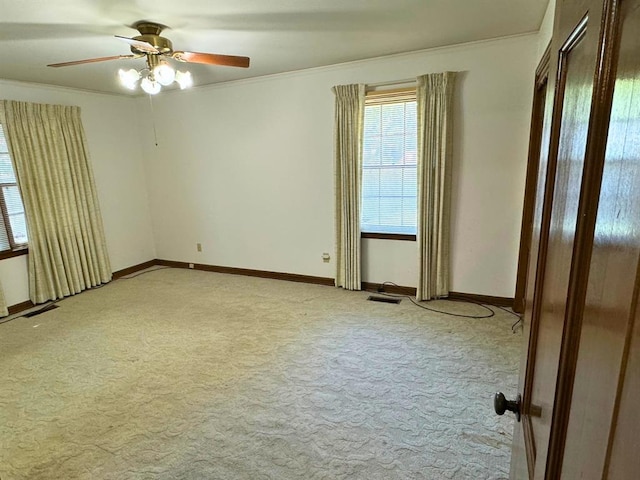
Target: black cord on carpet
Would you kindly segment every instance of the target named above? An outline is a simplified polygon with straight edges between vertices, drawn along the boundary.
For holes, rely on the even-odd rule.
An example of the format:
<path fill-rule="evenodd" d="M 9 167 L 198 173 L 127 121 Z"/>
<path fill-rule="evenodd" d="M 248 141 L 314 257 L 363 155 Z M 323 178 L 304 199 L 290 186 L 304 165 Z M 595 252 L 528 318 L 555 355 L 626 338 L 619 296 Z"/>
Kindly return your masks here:
<path fill-rule="evenodd" d="M 410 295 L 396 294 L 391 294 L 383 292 L 378 292 L 379 294 L 396 298 L 407 298 L 416 306 L 423 309 L 434 312 L 461 318 L 478 319 L 484 319 L 494 317 L 496 312 L 490 307 L 498 308 L 517 317 L 518 319 L 511 327 L 512 332 L 515 333 L 515 327 L 522 321 L 522 317 L 519 314 L 497 305 L 485 304 L 471 300 L 453 299 L 448 299 L 448 301 L 475 304 L 491 313 L 484 315 L 467 315 L 431 308 L 421 304 Z M 394 282 L 384 281 L 381 286 L 390 285 L 398 287 Z"/>

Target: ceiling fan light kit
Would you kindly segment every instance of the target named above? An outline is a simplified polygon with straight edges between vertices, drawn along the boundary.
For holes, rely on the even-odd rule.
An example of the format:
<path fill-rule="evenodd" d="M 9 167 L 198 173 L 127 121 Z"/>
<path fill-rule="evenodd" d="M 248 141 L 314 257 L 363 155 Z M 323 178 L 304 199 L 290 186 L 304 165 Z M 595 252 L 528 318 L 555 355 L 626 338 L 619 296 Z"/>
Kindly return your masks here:
<path fill-rule="evenodd" d="M 141 76 L 139 72 L 133 68 L 128 70 L 120 69 L 118 72 L 119 79 L 121 84 L 127 88 L 131 90 L 135 90 L 137 83 Z"/>
<path fill-rule="evenodd" d="M 177 82 L 181 89 L 185 89 L 191 87 L 193 84 L 193 79 L 191 73 L 188 71 L 184 72 L 180 71 L 176 71 L 175 77 L 175 81 Z"/>
<path fill-rule="evenodd" d="M 175 82 L 183 89 L 193 86 L 193 77 L 189 71 L 176 71 L 164 57 L 182 62 L 241 67 L 248 68 L 251 60 L 247 57 L 180 51 L 174 51 L 171 41 L 159 35 L 167 26 L 147 21 L 140 21 L 131 26 L 139 31 L 140 35 L 132 38 L 117 36 L 115 37 L 129 44 L 133 55 L 122 55 L 51 64 L 50 67 L 61 67 L 119 59 L 135 59 L 146 57 L 146 66 L 140 70 L 132 69 L 120 69 L 117 74 L 121 85 L 130 90 L 135 90 L 139 84 L 140 88 L 148 94 L 154 95 L 160 92 L 163 86 L 168 86 Z"/>
<path fill-rule="evenodd" d="M 126 88 L 131 90 L 135 90 L 140 79 L 140 88 L 148 94 L 154 95 L 160 92 L 163 86 L 168 86 L 175 82 L 183 89 L 187 88 L 193 85 L 192 77 L 190 72 L 176 71 L 167 61 L 163 60 L 159 61 L 157 56 L 147 56 L 147 67 L 140 70 L 131 69 L 125 70 L 121 68 L 118 72 L 118 77 L 121 84 Z"/>
<path fill-rule="evenodd" d="M 167 86 L 174 82 L 176 74 L 176 72 L 167 62 L 163 62 L 156 67 L 153 72 L 154 76 L 158 83 L 164 86 Z"/>
<path fill-rule="evenodd" d="M 160 92 L 161 86 L 157 81 L 153 80 L 148 77 L 146 77 L 141 80 L 140 86 L 142 90 L 151 95 L 154 95 Z"/>

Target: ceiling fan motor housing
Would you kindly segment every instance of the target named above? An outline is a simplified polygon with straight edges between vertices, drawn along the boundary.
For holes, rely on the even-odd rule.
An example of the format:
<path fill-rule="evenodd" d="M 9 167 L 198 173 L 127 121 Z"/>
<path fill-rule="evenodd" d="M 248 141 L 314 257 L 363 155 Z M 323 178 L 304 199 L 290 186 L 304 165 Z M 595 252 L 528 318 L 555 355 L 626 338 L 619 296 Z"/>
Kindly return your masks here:
<path fill-rule="evenodd" d="M 149 43 L 158 50 L 160 54 L 169 54 L 173 52 L 172 42 L 167 38 L 160 36 L 161 32 L 168 27 L 164 25 L 147 21 L 139 21 L 132 25 L 132 27 L 139 31 L 140 35 L 132 38 L 133 39 Z M 131 48 L 132 53 L 137 54 L 147 54 L 150 52 L 141 50 L 132 45 Z"/>
<path fill-rule="evenodd" d="M 170 40 L 166 38 L 161 36 L 145 34 L 133 37 L 133 39 L 149 43 L 158 50 L 160 54 L 168 54 L 173 51 L 172 44 Z M 137 54 L 146 54 L 150 52 L 139 49 L 132 45 L 131 48 L 132 53 Z"/>

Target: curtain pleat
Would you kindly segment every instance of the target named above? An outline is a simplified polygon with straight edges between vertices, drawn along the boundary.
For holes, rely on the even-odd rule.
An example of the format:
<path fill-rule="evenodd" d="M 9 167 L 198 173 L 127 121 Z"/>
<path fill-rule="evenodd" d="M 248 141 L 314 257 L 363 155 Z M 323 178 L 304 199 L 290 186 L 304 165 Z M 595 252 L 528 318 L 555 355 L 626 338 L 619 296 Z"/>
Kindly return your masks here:
<path fill-rule="evenodd" d="M 453 98 L 455 72 L 436 73 L 417 77 L 418 145 L 418 226 L 417 230 L 419 270 L 416 300 L 427 300 L 449 296 L 450 204 L 452 140 Z"/>
<path fill-rule="evenodd" d="M 3 317 L 8 315 L 8 307 L 5 299 L 3 290 L 1 282 L 0 283 L 0 317 Z"/>
<path fill-rule="evenodd" d="M 353 85 L 333 86 L 335 97 L 335 184 L 336 206 L 336 286 L 351 290 L 361 290 L 361 242 L 360 238 L 361 182 L 361 161 L 362 127 L 364 112 L 364 85 Z"/>
<path fill-rule="evenodd" d="M 38 303 L 65 297 L 111 280 L 111 268 L 107 251 L 102 220 L 79 107 L 3 101 L 2 106 L 3 123 L 24 205 L 29 238 L 29 285 L 31 302 Z"/>

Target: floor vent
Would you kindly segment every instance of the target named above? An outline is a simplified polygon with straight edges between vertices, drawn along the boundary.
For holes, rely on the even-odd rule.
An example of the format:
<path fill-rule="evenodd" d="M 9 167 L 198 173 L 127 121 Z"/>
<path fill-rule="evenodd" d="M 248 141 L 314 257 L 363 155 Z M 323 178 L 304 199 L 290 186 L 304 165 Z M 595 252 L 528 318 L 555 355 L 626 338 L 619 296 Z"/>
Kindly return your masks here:
<path fill-rule="evenodd" d="M 38 310 L 33 311 L 26 313 L 21 316 L 29 318 L 33 317 L 42 313 L 58 308 L 59 307 L 55 304 L 50 304 Z"/>
<path fill-rule="evenodd" d="M 402 301 L 401 300 L 400 298 L 387 297 L 381 296 L 370 295 L 367 299 L 367 300 L 372 301 L 385 303 L 398 304 Z"/>

